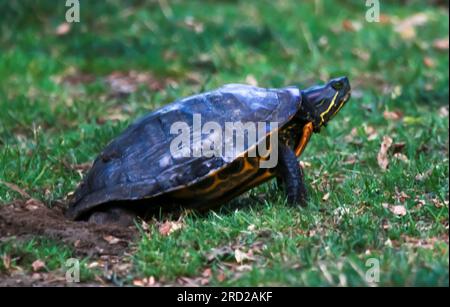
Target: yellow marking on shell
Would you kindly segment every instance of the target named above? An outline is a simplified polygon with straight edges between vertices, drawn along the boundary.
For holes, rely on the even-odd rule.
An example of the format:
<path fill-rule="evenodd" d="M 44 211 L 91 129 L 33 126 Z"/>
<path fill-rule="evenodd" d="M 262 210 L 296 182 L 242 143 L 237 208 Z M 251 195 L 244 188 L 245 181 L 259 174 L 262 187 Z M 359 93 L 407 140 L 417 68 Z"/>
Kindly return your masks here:
<path fill-rule="evenodd" d="M 222 189 L 218 186 L 222 183 L 234 177 L 236 181 L 239 177 L 243 177 L 247 173 L 251 174 L 251 173 L 256 171 L 256 168 L 248 161 L 248 157 L 245 157 L 243 161 L 243 165 L 241 170 L 237 173 L 229 175 L 229 178 L 224 178 L 223 180 L 219 178 L 220 171 L 216 173 L 213 177 L 214 179 L 211 185 L 203 188 L 197 188 L 193 189 L 192 187 L 183 189 L 174 193 L 174 196 L 178 198 L 183 198 L 198 197 L 202 196 L 204 197 L 214 192 L 214 190 L 220 191 Z M 223 172 L 226 168 L 222 170 Z M 222 191 L 225 192 L 227 191 Z"/>
<path fill-rule="evenodd" d="M 324 116 L 329 113 L 331 109 L 334 105 L 337 97 L 339 93 L 338 91 L 337 91 L 332 100 L 332 101 L 327 109 L 327 110 L 320 114 L 321 120 L 321 125 L 325 122 Z"/>

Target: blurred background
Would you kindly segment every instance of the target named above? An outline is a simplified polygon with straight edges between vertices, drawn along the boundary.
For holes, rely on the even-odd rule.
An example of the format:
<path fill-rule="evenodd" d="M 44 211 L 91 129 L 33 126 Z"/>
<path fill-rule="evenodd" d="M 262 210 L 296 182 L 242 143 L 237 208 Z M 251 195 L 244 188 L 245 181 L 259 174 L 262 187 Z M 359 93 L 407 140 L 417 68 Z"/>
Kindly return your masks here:
<path fill-rule="evenodd" d="M 367 22 L 365 1 L 223 0 L 212 1 L 128 0 L 80 1 L 80 23 L 67 23 L 65 0 L 0 0 L 0 203 L 9 203 L 26 196 L 50 206 L 64 204 L 96 156 L 108 142 L 139 116 L 179 98 L 218 87 L 226 83 L 244 83 L 266 87 L 297 85 L 303 88 L 342 75 L 348 75 L 353 88 L 352 99 L 321 135 L 313 138 L 303 156 L 311 198 L 309 210 L 294 211 L 284 206 L 271 206 L 284 201 L 279 194 L 270 192 L 270 184 L 257 188 L 241 202 L 261 207 L 254 211 L 246 209 L 204 219 L 187 218 L 186 228 L 172 239 L 153 232 L 143 236 L 133 261 L 138 276 L 155 276 L 157 280 L 174 280 L 180 276 L 199 276 L 209 263 L 203 252 L 233 241 L 252 242 L 258 238 L 258 227 L 269 229 L 275 239 L 267 239 L 268 248 L 252 270 L 244 274 L 234 266 L 224 271 L 219 261 L 212 272 L 230 277 L 214 284 L 243 285 L 330 285 L 343 284 L 341 277 L 346 276 L 345 284 L 368 285 L 356 268 L 365 269 L 364 260 L 372 254 L 383 260 L 382 282 L 387 285 L 448 285 L 448 170 L 449 28 L 448 1 L 381 1 L 379 22 Z M 186 246 L 186 254 L 176 253 L 178 244 Z M 390 150 L 379 154 L 381 144 L 389 144 Z M 321 272 L 324 264 L 333 277 Z M 264 206 L 256 200 L 264 194 Z"/>

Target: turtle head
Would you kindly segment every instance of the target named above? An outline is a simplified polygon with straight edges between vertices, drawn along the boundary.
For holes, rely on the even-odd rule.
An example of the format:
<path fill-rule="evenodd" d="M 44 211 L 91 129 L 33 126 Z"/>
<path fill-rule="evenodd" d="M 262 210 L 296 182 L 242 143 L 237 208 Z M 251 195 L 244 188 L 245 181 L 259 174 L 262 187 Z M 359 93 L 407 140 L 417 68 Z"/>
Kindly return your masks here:
<path fill-rule="evenodd" d="M 302 91 L 302 101 L 301 114 L 307 121 L 311 121 L 314 127 L 314 131 L 318 132 L 322 126 L 326 125 L 328 121 L 334 117 L 341 109 L 349 99 L 351 94 L 351 89 L 349 81 L 347 77 L 339 77 L 341 78 L 332 79 L 326 85 L 312 87 Z"/>

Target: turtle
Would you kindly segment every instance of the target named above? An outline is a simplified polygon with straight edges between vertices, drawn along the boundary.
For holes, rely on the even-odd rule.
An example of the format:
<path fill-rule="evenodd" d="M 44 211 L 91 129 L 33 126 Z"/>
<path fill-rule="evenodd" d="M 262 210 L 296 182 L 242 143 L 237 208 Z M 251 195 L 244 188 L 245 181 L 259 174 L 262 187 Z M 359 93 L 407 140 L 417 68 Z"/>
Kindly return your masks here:
<path fill-rule="evenodd" d="M 127 223 L 135 217 L 141 215 L 145 216 L 156 210 L 173 210 L 188 208 L 203 211 L 218 207 L 261 184 L 275 178 L 284 190 L 288 204 L 305 206 L 308 200 L 303 170 L 298 160 L 313 134 L 319 132 L 342 108 L 351 97 L 351 87 L 348 77 L 339 77 L 322 84 L 301 90 L 297 85 L 280 88 L 265 88 L 242 84 L 228 84 L 216 89 L 177 100 L 142 117 L 133 123 L 107 145 L 97 157 L 76 191 L 65 213 L 67 218 L 74 220 L 86 220 L 96 223 Z M 226 155 L 219 145 L 211 145 L 236 141 L 238 132 L 244 136 L 239 148 L 231 146 Z M 227 128 L 238 124 L 247 129 L 226 135 Z M 259 124 L 257 136 L 250 138 L 252 124 Z M 267 167 L 271 157 L 276 156 L 275 163 Z M 213 149 L 213 154 L 200 150 L 208 147 Z M 184 131 L 185 142 L 180 141 Z"/>

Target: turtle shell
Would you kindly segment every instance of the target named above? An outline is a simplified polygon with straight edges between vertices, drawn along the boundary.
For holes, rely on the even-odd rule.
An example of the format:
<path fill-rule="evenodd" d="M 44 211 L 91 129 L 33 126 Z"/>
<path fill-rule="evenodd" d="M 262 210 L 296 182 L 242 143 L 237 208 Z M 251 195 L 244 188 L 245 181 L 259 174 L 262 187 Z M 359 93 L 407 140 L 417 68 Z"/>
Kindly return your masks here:
<path fill-rule="evenodd" d="M 301 105 L 301 93 L 295 86 L 279 89 L 270 89 L 238 84 L 230 84 L 214 90 L 175 101 L 143 117 L 131 125 L 120 135 L 108 144 L 95 161 L 81 184 L 75 192 L 74 199 L 66 213 L 67 217 L 77 219 L 98 206 L 113 202 L 146 199 L 176 191 L 188 189 L 203 182 L 219 171 L 235 166 L 235 160 L 256 144 L 246 143 L 243 152 L 237 152 L 231 157 L 218 156 L 209 157 L 174 157 L 170 150 L 171 143 L 178 134 L 171 134 L 171 126 L 176 122 L 183 122 L 192 128 L 194 114 L 200 115 L 202 124 L 212 121 L 217 123 L 224 129 L 226 122 L 266 122 L 278 122 L 278 130 L 294 117 Z M 271 125 L 266 126 L 266 135 L 271 134 Z M 201 134 L 202 139 L 209 136 Z"/>

